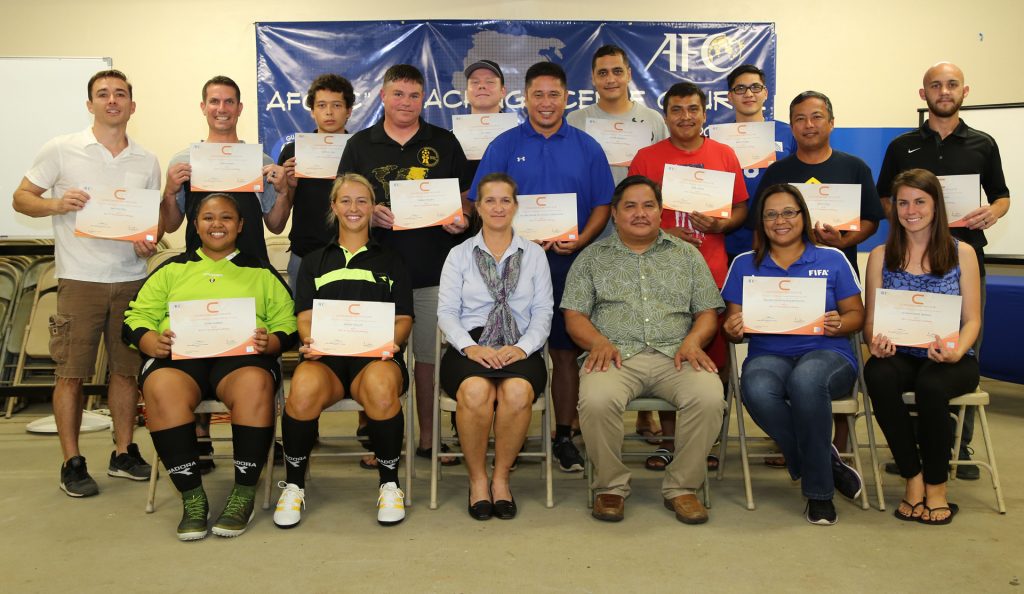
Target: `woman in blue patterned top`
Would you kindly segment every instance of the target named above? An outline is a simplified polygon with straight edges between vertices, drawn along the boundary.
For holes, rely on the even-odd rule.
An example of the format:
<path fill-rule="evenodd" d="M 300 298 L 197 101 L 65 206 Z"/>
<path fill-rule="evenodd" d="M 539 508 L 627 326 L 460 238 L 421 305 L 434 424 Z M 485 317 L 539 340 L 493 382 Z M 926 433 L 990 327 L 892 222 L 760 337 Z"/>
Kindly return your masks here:
<path fill-rule="evenodd" d="M 933 524 L 948 524 L 958 510 L 957 505 L 948 502 L 946 484 L 953 440 L 948 414 L 948 400 L 975 389 L 979 380 L 979 365 L 970 347 L 975 341 L 981 326 L 979 269 L 973 247 L 951 237 L 939 180 L 931 173 L 922 169 L 911 169 L 894 178 L 891 196 L 895 203 L 889 217 L 890 229 L 886 244 L 871 251 L 867 271 L 867 318 L 863 334 L 870 339 L 871 358 L 865 366 L 865 377 L 874 411 L 901 473 L 907 482 L 903 499 L 894 513 L 898 519 Z M 949 348 L 938 338 L 926 348 L 896 346 L 888 336 L 874 332 L 874 301 L 877 288 L 905 290 L 962 296 L 959 340 L 955 348 Z M 901 398 L 904 391 L 915 391 L 918 418 L 916 435 L 908 407 Z"/>

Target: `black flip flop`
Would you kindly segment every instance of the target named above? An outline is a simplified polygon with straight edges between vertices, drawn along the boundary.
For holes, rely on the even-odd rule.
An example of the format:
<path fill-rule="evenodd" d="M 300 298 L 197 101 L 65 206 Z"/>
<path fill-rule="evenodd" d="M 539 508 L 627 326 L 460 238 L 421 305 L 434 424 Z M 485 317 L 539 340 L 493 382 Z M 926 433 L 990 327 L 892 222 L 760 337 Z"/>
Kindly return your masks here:
<path fill-rule="evenodd" d="M 948 506 L 939 507 L 935 508 L 931 508 L 925 505 L 925 510 L 927 510 L 929 514 L 929 519 L 925 520 L 923 516 L 917 519 L 918 522 L 928 525 L 947 525 L 951 523 L 954 516 L 958 513 L 959 509 L 958 505 L 954 503 L 948 503 Z M 940 520 L 935 520 L 931 519 L 931 515 L 933 512 L 947 510 L 950 512 L 948 516 Z"/>
<path fill-rule="evenodd" d="M 649 470 L 661 472 L 661 471 L 665 471 L 666 467 L 672 462 L 673 458 L 672 452 L 665 448 L 657 448 L 654 453 L 645 460 L 645 468 Z M 658 463 L 659 461 L 663 463 L 660 466 Z"/>
<path fill-rule="evenodd" d="M 903 498 L 900 503 L 906 505 L 912 509 L 909 515 L 900 514 L 899 505 L 894 511 L 894 517 L 902 521 L 915 522 L 920 521 L 920 515 L 914 515 L 915 511 L 920 507 L 926 507 L 924 500 L 921 501 L 916 504 L 912 504 Z"/>

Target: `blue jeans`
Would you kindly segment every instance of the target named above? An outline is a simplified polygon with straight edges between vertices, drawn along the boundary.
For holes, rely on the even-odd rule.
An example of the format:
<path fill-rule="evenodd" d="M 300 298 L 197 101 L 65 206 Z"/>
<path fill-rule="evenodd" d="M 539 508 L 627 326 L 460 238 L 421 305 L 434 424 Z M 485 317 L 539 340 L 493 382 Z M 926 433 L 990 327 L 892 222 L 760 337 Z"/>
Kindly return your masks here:
<path fill-rule="evenodd" d="M 792 479 L 802 479 L 801 488 L 804 496 L 811 499 L 824 500 L 831 499 L 834 493 L 831 463 L 832 414 L 831 401 L 849 395 L 856 378 L 856 373 L 849 361 L 838 352 L 827 350 L 814 350 L 800 357 L 765 355 L 746 359 L 743 365 L 741 388 L 742 399 L 753 419 L 781 448 Z"/>

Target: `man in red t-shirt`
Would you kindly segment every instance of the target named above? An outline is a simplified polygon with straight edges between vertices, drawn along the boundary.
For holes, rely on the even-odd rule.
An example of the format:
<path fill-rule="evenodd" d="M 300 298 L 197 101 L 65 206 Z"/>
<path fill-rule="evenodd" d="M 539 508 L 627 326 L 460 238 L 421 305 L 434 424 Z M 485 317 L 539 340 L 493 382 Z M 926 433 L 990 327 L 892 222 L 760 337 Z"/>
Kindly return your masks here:
<path fill-rule="evenodd" d="M 719 289 L 723 286 L 728 270 L 728 259 L 725 247 L 725 234 L 743 224 L 746 218 L 748 196 L 740 163 L 731 147 L 703 136 L 707 102 L 706 94 L 694 83 L 682 82 L 673 85 L 665 94 L 664 103 L 665 121 L 670 134 L 668 138 L 638 151 L 629 168 L 629 175 L 644 175 L 661 185 L 666 164 L 687 166 L 734 173 L 733 204 L 731 215 L 728 219 L 715 218 L 696 212 L 678 212 L 665 207 L 662 213 L 661 229 L 697 246 L 709 267 L 715 282 Z M 724 338 L 720 331 L 705 350 L 724 376 L 726 370 L 727 358 Z M 644 464 L 650 470 L 662 470 L 671 461 L 671 452 L 660 447 Z M 674 425 L 674 412 L 660 412 L 659 416 L 665 437 L 672 437 Z M 709 456 L 709 468 L 717 469 L 717 460 Z"/>
<path fill-rule="evenodd" d="M 742 225 L 746 218 L 748 197 L 740 164 L 732 148 L 702 135 L 706 116 L 706 95 L 698 86 L 689 82 L 680 82 L 672 86 L 665 95 L 664 104 L 665 118 L 670 134 L 669 138 L 642 149 L 635 156 L 629 169 L 629 175 L 643 175 L 661 184 L 666 164 L 681 165 L 734 173 L 733 208 L 729 219 L 714 218 L 695 212 L 686 213 L 671 210 L 667 207 L 663 210 L 661 227 L 669 233 L 692 243 L 697 246 L 707 262 L 717 286 L 721 289 L 726 277 L 728 260 L 726 254 L 724 237 L 726 233 Z"/>

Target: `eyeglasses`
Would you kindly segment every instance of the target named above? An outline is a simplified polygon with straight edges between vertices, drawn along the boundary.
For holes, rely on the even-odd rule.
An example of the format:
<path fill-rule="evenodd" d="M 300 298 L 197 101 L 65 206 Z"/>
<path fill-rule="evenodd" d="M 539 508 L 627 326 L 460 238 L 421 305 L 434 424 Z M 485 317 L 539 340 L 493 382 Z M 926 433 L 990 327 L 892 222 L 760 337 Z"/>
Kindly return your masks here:
<path fill-rule="evenodd" d="M 763 213 L 763 219 L 766 221 L 774 221 L 780 217 L 784 219 L 792 219 L 802 212 L 800 209 L 791 209 L 787 208 L 780 212 L 776 211 L 767 211 Z"/>
<path fill-rule="evenodd" d="M 745 95 L 748 90 L 755 94 L 762 92 L 766 88 L 764 85 L 757 83 L 750 85 L 737 85 L 731 88 L 730 91 L 735 94 L 740 96 Z"/>

